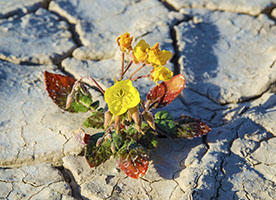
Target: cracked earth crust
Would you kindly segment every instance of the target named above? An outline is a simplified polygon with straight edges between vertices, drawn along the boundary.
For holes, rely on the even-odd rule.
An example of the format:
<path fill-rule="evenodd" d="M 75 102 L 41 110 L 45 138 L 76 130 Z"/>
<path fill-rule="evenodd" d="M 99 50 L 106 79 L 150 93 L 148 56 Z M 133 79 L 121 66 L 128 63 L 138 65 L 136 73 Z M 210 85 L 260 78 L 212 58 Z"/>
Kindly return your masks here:
<path fill-rule="evenodd" d="M 275 87 L 276 83 L 276 4 L 275 0 L 262 0 L 255 2 L 236 0 L 231 3 L 225 0 L 195 0 L 149 0 L 133 1 L 97 0 L 92 3 L 87 0 L 4 0 L 0 5 L 0 96 L 0 199 L 167 199 L 176 200 L 195 199 L 276 199 L 276 153 L 276 103 Z M 152 152 L 149 170 L 143 178 L 136 180 L 130 179 L 117 169 L 117 161 L 112 159 L 95 169 L 90 169 L 82 155 L 82 147 L 77 144 L 72 134 L 80 125 L 85 117 L 61 112 L 49 99 L 44 88 L 43 77 L 44 70 L 70 75 L 75 77 L 91 75 L 106 88 L 111 85 L 120 62 L 120 55 L 116 48 L 115 37 L 127 31 L 137 39 L 145 39 L 152 45 L 159 41 L 162 49 L 173 51 L 173 57 L 168 66 L 176 74 L 184 74 L 186 79 L 186 87 L 181 94 L 168 108 L 174 116 L 185 114 L 205 121 L 213 129 L 208 135 L 191 140 L 176 140 L 160 139 L 158 148 Z M 143 97 L 147 92 L 146 88 L 153 87 L 152 82 L 143 79 L 137 86 Z M 97 97 L 104 106 L 103 97 L 96 93 Z"/>

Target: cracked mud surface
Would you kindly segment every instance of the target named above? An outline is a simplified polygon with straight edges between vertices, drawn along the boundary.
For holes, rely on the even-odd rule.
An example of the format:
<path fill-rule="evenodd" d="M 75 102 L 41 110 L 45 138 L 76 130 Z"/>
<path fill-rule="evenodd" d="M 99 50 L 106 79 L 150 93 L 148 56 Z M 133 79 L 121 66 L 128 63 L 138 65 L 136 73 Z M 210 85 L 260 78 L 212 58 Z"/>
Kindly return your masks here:
<path fill-rule="evenodd" d="M 182 200 L 189 199 L 276 199 L 276 92 L 276 0 L 245 1 L 207 0 L 124 0 L 120 1 L 112 0 L 5 0 L 0 3 L 0 150 L 0 199 L 162 199 Z M 170 50 L 175 54 L 168 67 L 176 73 L 184 73 L 187 86 L 179 97 L 168 108 L 175 116 L 183 114 L 201 119 L 211 126 L 212 130 L 207 136 L 190 140 L 178 140 L 160 139 L 158 148 L 152 152 L 149 170 L 143 178 L 135 181 L 116 169 L 117 161 L 112 159 L 95 169 L 90 169 L 84 158 L 80 156 L 81 148 L 73 138 L 73 131 L 77 130 L 86 116 L 62 112 L 52 102 L 46 92 L 43 80 L 43 70 L 72 75 L 76 78 L 89 75 L 93 77 L 106 88 L 112 84 L 114 74 L 120 71 L 120 55 L 115 42 L 116 37 L 128 30 L 136 39 L 134 43 L 144 38 L 151 46 L 159 42 L 162 49 Z M 144 97 L 148 88 L 154 85 L 151 81 L 143 80 L 136 85 Z M 104 106 L 103 98 L 97 94 L 96 95 Z"/>

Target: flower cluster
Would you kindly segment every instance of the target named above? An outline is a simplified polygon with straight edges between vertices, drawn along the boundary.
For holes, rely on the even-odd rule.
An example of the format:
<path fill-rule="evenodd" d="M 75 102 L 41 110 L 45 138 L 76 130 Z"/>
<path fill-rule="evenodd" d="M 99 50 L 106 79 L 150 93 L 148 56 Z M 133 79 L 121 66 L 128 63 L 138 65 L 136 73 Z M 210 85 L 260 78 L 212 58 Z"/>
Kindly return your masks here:
<path fill-rule="evenodd" d="M 174 73 L 164 66 L 167 62 L 172 56 L 171 52 L 164 50 L 160 50 L 158 42 L 152 47 L 150 49 L 150 45 L 143 40 L 140 40 L 134 48 L 132 48 L 132 41 L 133 39 L 127 31 L 126 33 L 122 35 L 117 38 L 117 43 L 122 53 L 122 64 L 121 77 L 119 81 L 115 80 L 115 84 L 111 87 L 106 90 L 104 94 L 104 97 L 109 109 L 108 113 L 110 112 L 114 115 L 115 125 L 116 130 L 118 130 L 120 125 L 120 116 L 128 111 L 130 116 L 135 122 L 138 130 L 141 130 L 141 118 L 139 114 L 138 104 L 140 103 L 140 96 L 138 91 L 132 84 L 132 80 L 136 80 L 140 78 L 148 77 L 152 80 L 158 84 L 159 81 L 167 81 L 171 79 Z M 142 63 L 142 66 L 135 71 L 130 76 L 127 80 L 122 80 L 125 73 L 130 67 L 133 63 L 138 64 Z M 146 66 L 152 66 L 152 68 L 149 75 L 146 75 L 141 77 L 133 78 L 134 74 Z M 124 66 L 124 60 L 125 52 L 131 55 L 132 60 L 125 69 Z M 112 122 L 111 117 L 106 117 L 105 128 Z"/>
<path fill-rule="evenodd" d="M 130 34 L 126 32 L 126 33 L 117 38 L 117 42 L 120 47 L 121 51 L 124 52 L 127 50 L 132 52 L 131 54 L 132 60 L 135 64 L 139 64 L 142 63 L 143 65 L 152 66 L 153 68 L 151 71 L 150 78 L 155 82 L 158 84 L 158 81 L 166 81 L 170 79 L 173 75 L 173 72 L 168 69 L 169 68 L 164 67 L 169 59 L 172 57 L 172 53 L 169 51 L 164 50 L 160 50 L 159 45 L 159 43 L 157 43 L 152 47 L 144 40 L 143 39 L 139 41 L 132 51 L 132 47 L 131 45 L 133 38 L 134 37 L 130 37 Z"/>
<path fill-rule="evenodd" d="M 78 80 L 71 77 L 44 71 L 46 88 L 50 97 L 60 108 L 71 113 L 86 112 L 92 112 L 82 125 L 87 128 L 100 129 L 98 133 L 92 135 L 81 129 L 75 132 L 76 138 L 83 145 L 85 145 L 85 157 L 90 167 L 96 167 L 103 163 L 112 156 L 120 159 L 118 167 L 128 176 L 134 178 L 138 178 L 146 174 L 149 163 L 149 154 L 150 150 L 156 148 L 158 141 L 158 136 L 167 136 L 171 138 L 184 138 L 189 139 L 206 134 L 211 130 L 205 123 L 191 117 L 183 116 L 173 119 L 168 111 L 161 111 L 157 112 L 153 115 L 152 110 L 164 107 L 171 103 L 181 92 L 185 85 L 184 75 L 180 74 L 173 76 L 173 72 L 164 66 L 172 56 L 171 52 L 165 50 L 161 50 L 158 43 L 151 47 L 145 40 L 140 40 L 133 48 L 132 45 L 133 38 L 128 32 L 117 38 L 117 43 L 122 54 L 122 59 L 121 72 L 118 79 L 115 78 L 114 85 L 104 90 L 96 80 L 92 77 L 83 77 Z M 138 90 L 133 86 L 133 82 L 143 78 L 148 78 L 158 84 L 149 90 L 145 100 L 141 98 Z M 94 101 L 89 90 L 89 85 L 82 80 L 86 78 L 93 82 L 103 94 L 108 108 L 99 108 L 99 101 Z M 135 74 L 143 68 L 149 68 L 148 73 L 138 76 Z M 127 77 L 124 76 L 131 67 L 134 71 Z M 125 66 L 125 56 L 129 56 L 130 60 Z M 135 64 L 141 64 L 135 69 Z"/>

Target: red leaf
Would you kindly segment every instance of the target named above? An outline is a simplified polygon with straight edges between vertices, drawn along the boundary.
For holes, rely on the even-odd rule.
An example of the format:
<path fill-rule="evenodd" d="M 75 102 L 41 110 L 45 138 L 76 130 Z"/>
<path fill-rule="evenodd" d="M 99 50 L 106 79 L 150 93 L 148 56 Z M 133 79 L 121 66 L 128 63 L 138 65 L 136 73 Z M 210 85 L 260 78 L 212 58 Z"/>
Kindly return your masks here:
<path fill-rule="evenodd" d="M 148 108 L 160 108 L 166 106 L 172 102 L 181 92 L 183 89 L 185 85 L 185 82 L 184 75 L 180 74 L 175 76 L 168 81 L 163 82 L 159 85 L 158 85 L 151 89 L 147 95 L 147 102 Z"/>
<path fill-rule="evenodd" d="M 65 109 L 67 97 L 69 95 L 76 80 L 75 79 L 70 77 L 52 73 L 45 71 L 44 74 L 46 89 L 49 95 L 56 105 L 57 104 L 60 108 Z"/>
<path fill-rule="evenodd" d="M 185 138 L 190 139 L 204 135 L 206 135 L 211 129 L 208 125 L 201 121 L 202 120 L 197 119 L 187 116 L 182 116 L 181 118 L 177 120 L 177 130 L 178 134 L 177 137 Z"/>
<path fill-rule="evenodd" d="M 88 144 L 90 137 L 90 135 L 89 134 L 85 134 L 83 140 L 84 144 Z"/>
<path fill-rule="evenodd" d="M 145 153 L 144 155 L 132 156 L 130 155 L 126 157 L 122 157 L 120 158 L 119 167 L 126 175 L 132 178 L 138 179 L 139 177 L 144 176 L 148 168 L 149 160 L 147 155 Z"/>

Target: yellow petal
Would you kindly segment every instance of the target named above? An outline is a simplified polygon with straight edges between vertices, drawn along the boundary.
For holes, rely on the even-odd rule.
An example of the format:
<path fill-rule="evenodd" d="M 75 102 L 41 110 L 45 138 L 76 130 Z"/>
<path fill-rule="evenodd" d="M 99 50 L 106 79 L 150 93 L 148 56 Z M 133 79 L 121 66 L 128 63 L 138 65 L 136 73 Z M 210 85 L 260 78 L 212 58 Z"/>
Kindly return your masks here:
<path fill-rule="evenodd" d="M 135 59 L 138 63 L 141 62 L 145 61 L 147 58 L 147 51 L 150 47 L 149 44 L 146 43 L 145 40 L 140 40 L 136 46 L 135 46 L 133 51 L 135 58 Z"/>
<path fill-rule="evenodd" d="M 132 44 L 133 37 L 130 37 L 130 35 L 127 31 L 126 33 L 117 38 L 117 42 L 120 47 L 121 51 L 125 52 L 127 49 L 131 49 L 131 42 Z"/>
<path fill-rule="evenodd" d="M 155 66 L 153 71 L 151 73 L 151 79 L 158 84 L 158 81 L 166 81 L 171 79 L 173 75 L 173 72 L 171 71 L 167 68 L 163 66 Z"/>
<path fill-rule="evenodd" d="M 164 50 L 161 51 L 159 48 L 159 43 L 157 43 L 151 48 L 150 49 L 148 55 L 148 59 L 147 61 L 153 65 L 165 65 L 168 60 L 172 57 L 172 53 L 168 51 Z"/>
<path fill-rule="evenodd" d="M 130 108 L 134 107 L 138 105 L 140 101 L 140 95 L 138 91 L 135 87 L 133 87 L 132 83 L 129 79 L 127 80 L 119 81 L 115 83 L 112 87 L 106 89 L 104 96 L 105 100 L 108 105 L 110 112 L 115 115 L 120 115 L 124 113 Z"/>

